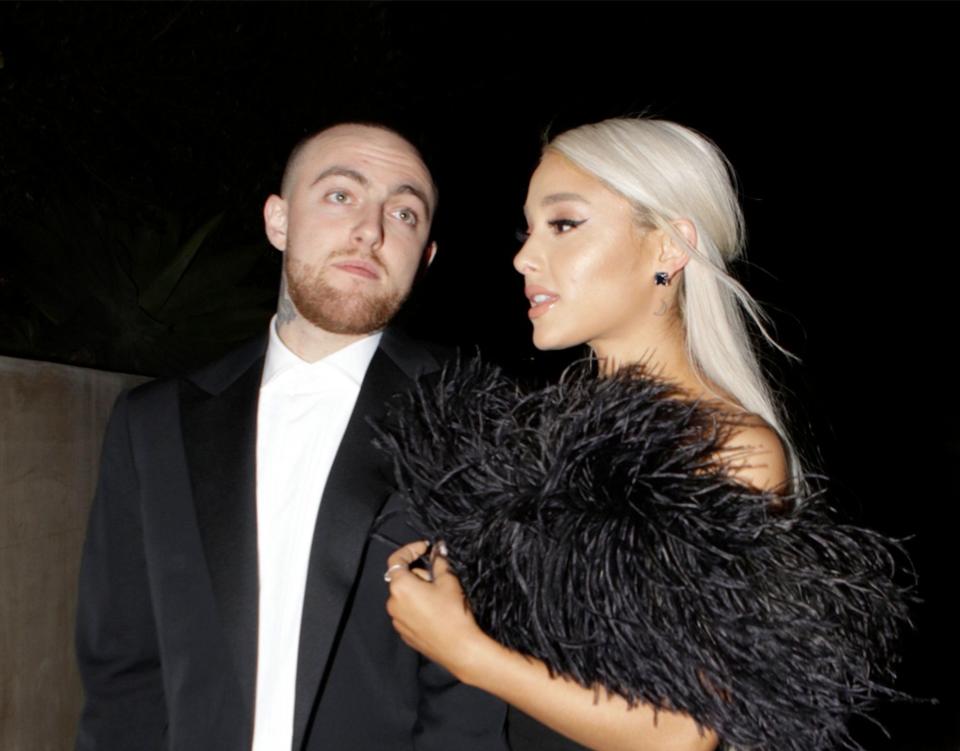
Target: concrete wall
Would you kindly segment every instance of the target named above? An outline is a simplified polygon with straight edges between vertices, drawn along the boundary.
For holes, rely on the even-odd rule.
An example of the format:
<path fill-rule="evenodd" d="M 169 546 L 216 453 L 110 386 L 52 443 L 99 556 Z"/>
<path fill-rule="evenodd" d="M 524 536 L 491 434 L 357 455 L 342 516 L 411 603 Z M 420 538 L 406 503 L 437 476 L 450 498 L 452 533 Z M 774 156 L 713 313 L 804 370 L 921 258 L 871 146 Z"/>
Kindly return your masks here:
<path fill-rule="evenodd" d="M 115 397 L 121 389 L 142 382 L 142 378 L 59 365 L 0 357 L 0 748 L 4 751 L 60 751 L 71 747 L 81 703 L 81 689 L 74 658 L 73 631 L 78 566 L 90 501 L 95 487 L 102 435 Z"/>

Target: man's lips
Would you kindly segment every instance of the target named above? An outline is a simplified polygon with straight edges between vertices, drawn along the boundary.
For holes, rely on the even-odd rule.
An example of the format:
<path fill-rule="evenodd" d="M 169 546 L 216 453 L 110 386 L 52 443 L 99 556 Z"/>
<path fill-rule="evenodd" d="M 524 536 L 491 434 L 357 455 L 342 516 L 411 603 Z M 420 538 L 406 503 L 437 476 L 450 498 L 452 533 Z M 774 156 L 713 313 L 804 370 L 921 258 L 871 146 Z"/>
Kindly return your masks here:
<path fill-rule="evenodd" d="M 534 285 L 525 287 L 525 294 L 529 301 L 531 306 L 528 315 L 531 319 L 536 318 L 548 312 L 559 299 L 559 295 L 545 288 Z"/>
<path fill-rule="evenodd" d="M 333 266 L 338 269 L 347 273 L 364 278 L 376 280 L 380 278 L 381 274 L 380 270 L 377 265 L 371 262 L 357 259 L 351 259 L 334 263 Z"/>

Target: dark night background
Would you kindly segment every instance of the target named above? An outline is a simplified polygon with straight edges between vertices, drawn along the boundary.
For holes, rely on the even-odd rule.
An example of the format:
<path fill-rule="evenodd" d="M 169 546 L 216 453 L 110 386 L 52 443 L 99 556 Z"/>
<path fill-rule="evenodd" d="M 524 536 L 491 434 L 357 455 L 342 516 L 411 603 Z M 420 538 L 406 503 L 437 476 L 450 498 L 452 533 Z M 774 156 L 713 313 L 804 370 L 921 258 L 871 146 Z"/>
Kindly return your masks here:
<path fill-rule="evenodd" d="M 960 486 L 953 469 L 960 461 L 955 384 L 948 361 L 955 344 L 957 119 L 953 5 L 911 3 L 711 4 L 545 3 L 524 4 L 7 3 L 0 6 L 0 354 L 153 375 L 171 374 L 207 361 L 263 328 L 275 304 L 280 259 L 263 238 L 260 211 L 293 142 L 306 132 L 343 119 L 375 119 L 398 127 L 422 145 L 441 188 L 436 231 L 441 253 L 402 317 L 413 332 L 451 344 L 475 346 L 517 371 L 552 373 L 573 355 L 537 353 L 530 344 L 520 277 L 510 267 L 528 177 L 543 133 L 619 114 L 647 111 L 698 128 L 718 143 L 739 171 L 749 232 L 748 261 L 738 271 L 773 316 L 779 340 L 803 360 L 800 366 L 771 355 L 770 366 L 798 430 L 815 436 L 806 447 L 831 477 L 838 502 L 852 517 L 908 540 L 920 580 L 915 632 L 906 639 L 899 688 L 940 704 L 903 704 L 878 711 L 892 739 L 864 723 L 859 735 L 869 750 L 943 751 L 960 749 L 957 630 L 947 605 L 957 564 L 952 520 Z"/>

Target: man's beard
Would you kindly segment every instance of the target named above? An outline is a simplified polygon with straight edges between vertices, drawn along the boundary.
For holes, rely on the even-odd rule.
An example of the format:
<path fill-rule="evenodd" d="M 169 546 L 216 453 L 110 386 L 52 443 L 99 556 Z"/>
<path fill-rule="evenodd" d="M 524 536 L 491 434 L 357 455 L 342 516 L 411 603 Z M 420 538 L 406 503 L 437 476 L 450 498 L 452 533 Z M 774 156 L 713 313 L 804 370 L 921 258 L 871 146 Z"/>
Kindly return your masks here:
<path fill-rule="evenodd" d="M 405 299 L 401 293 L 365 294 L 358 291 L 348 293 L 333 287 L 324 278 L 324 269 L 316 269 L 313 265 L 293 260 L 284 255 L 284 274 L 286 291 L 298 313 L 312 324 L 328 332 L 337 334 L 360 335 L 375 332 L 385 327 L 398 311 Z M 381 265 L 381 274 L 386 272 Z"/>

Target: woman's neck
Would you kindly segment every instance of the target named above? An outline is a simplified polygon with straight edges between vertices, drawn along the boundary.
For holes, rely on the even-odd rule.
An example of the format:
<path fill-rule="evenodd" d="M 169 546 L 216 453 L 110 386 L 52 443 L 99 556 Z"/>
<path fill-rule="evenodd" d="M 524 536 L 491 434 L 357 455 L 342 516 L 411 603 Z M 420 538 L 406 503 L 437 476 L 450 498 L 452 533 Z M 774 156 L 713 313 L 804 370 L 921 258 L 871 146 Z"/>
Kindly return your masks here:
<path fill-rule="evenodd" d="M 698 373 L 689 357 L 685 343 L 682 326 L 678 322 L 634 332 L 631 336 L 591 342 L 590 346 L 601 364 L 601 372 L 609 374 L 624 366 L 637 363 L 642 364 L 647 372 L 677 385 L 687 397 L 695 399 L 724 399 L 722 392 L 710 386 Z"/>

